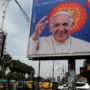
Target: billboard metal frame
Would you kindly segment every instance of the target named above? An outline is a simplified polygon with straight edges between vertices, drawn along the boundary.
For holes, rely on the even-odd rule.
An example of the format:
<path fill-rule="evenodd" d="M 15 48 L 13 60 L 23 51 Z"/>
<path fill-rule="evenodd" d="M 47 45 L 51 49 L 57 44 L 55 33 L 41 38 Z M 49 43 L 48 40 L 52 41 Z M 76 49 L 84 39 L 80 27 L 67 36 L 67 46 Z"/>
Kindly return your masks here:
<path fill-rule="evenodd" d="M 39 55 L 35 56 L 37 55 L 33 56 L 34 55 L 30 56 L 29 55 L 29 60 L 63 60 L 72 59 L 70 58 L 75 59 L 89 59 L 90 57 L 90 53 L 86 54 L 87 53 L 81 55 L 80 53 L 80 55 L 76 54 L 70 55 L 65 55 L 65 54 L 61 56 L 51 55 L 44 56 L 40 55 L 42 56 Z"/>

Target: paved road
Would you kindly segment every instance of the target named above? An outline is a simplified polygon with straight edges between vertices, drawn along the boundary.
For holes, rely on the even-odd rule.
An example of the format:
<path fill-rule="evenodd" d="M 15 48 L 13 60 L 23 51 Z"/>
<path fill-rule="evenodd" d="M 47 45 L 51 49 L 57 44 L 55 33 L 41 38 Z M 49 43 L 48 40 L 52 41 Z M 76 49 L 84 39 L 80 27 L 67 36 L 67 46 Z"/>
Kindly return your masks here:
<path fill-rule="evenodd" d="M 51 89 L 39 89 L 42 90 L 53 90 Z"/>

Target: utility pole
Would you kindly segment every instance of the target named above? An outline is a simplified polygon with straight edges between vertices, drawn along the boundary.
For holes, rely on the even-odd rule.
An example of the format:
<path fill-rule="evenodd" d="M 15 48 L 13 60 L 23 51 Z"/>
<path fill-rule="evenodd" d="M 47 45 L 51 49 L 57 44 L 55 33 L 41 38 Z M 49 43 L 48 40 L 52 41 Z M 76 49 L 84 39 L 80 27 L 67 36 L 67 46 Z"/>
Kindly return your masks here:
<path fill-rule="evenodd" d="M 2 61 L 3 59 L 2 57 L 3 55 L 5 43 L 6 35 L 3 31 L 4 22 L 5 20 L 6 10 L 8 5 L 11 0 L 2 0 L 3 4 L 2 7 L 3 5 L 2 9 L 3 7 L 2 12 L 2 16 L 0 26 L 0 57 Z M 5 67 L 4 69 L 5 63 L 5 61 L 2 66 L 2 70 L 1 68 L 2 72 L 2 78 L 4 77 L 4 73 L 5 69 L 4 71 Z"/>
<path fill-rule="evenodd" d="M 11 0 L 5 0 L 5 2 L 3 4 L 2 17 L 0 27 L 0 32 L 4 31 L 3 30 L 4 22 L 5 21 L 6 9 L 8 5 Z"/>
<path fill-rule="evenodd" d="M 2 16 L 0 26 L 0 58 L 2 58 L 4 50 L 5 42 L 6 38 L 6 34 L 3 32 L 3 28 L 5 19 L 6 11 L 8 5 L 11 0 L 2 0 L 3 4 L 2 2 Z"/>

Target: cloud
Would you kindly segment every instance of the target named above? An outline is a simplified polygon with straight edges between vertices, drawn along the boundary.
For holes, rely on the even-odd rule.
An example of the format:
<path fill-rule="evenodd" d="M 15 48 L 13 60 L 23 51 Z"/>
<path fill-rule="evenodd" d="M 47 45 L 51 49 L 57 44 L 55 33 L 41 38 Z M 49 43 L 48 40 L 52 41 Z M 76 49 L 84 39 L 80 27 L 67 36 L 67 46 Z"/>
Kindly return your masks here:
<path fill-rule="evenodd" d="M 14 58 L 12 59 L 20 60 L 20 61 L 25 63 L 34 67 L 36 71 L 36 75 L 37 75 L 38 69 L 38 61 L 32 61 L 28 60 L 27 55 L 27 47 L 29 31 L 29 27 L 27 22 L 25 18 L 21 12 L 18 6 L 15 2 L 16 1 L 12 0 L 11 1 L 8 6 L 7 9 L 5 19 L 4 26 L 3 30 L 5 30 L 3 31 L 7 33 L 6 46 L 6 51 Z M 30 9 L 29 7 L 31 6 L 30 3 L 31 5 L 31 0 L 18 0 L 21 4 L 23 8 L 27 11 L 28 11 L 28 15 L 30 11 Z M 1 7 L 0 9 L 0 21 L 1 19 L 1 14 L 2 16 Z M 25 9 L 29 8 L 28 9 L 28 10 Z"/>
<path fill-rule="evenodd" d="M 15 2 L 16 1 L 12 0 L 11 1 L 8 6 L 7 10 L 6 15 L 4 26 L 4 29 L 3 29 L 7 34 L 8 32 L 7 36 L 6 45 L 6 50 L 13 58 L 14 59 L 19 59 L 20 61 L 32 66 L 33 67 L 35 68 L 36 72 L 35 76 L 36 75 L 37 77 L 38 73 L 38 65 L 39 65 L 38 61 L 36 61 L 28 60 L 27 55 L 27 46 L 28 42 L 29 28 L 28 23 L 25 18 L 21 12 L 21 11 L 18 6 Z M 50 61 L 41 61 L 41 68 L 40 75 L 44 77 L 52 77 L 52 71 L 53 65 L 52 60 Z M 31 8 L 32 0 L 17 0 L 26 12 L 28 16 L 29 16 Z M 55 62 L 55 68 L 57 65 L 57 63 L 62 65 L 64 65 L 68 67 L 68 63 L 64 61 L 58 61 L 60 60 L 56 61 Z M 78 63 L 77 70 L 76 68 L 77 72 L 79 72 L 79 66 L 83 64 Z M 1 14 L 2 9 L 0 7 L 0 20 L 1 22 L 1 18 L 2 12 Z"/>
<path fill-rule="evenodd" d="M 11 22 L 9 21 L 11 20 L 7 20 L 5 23 L 4 28 L 5 32 L 9 33 L 9 35 L 14 35 L 18 33 L 19 29 L 19 27 L 17 26 L 18 25 Z"/>

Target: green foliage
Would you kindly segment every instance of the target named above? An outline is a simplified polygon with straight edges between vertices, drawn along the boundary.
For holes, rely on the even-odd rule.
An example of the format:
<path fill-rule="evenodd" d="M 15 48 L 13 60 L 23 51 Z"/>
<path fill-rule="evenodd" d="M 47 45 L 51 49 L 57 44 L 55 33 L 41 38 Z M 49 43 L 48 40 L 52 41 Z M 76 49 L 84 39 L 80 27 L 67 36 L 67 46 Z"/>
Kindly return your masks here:
<path fill-rule="evenodd" d="M 35 69 L 33 67 L 21 62 L 19 61 L 21 60 L 13 60 L 11 56 L 9 54 L 5 54 L 3 57 L 3 58 L 0 59 L 0 64 L 1 70 L 2 70 L 0 74 L 2 74 L 0 76 L 2 76 L 7 79 L 21 80 L 25 80 L 26 78 L 25 79 L 25 74 L 29 75 L 27 76 L 29 77 L 33 77 L 33 76 L 35 73 Z M 7 68 L 11 71 L 7 74 L 5 74 L 5 72 L 7 69 Z"/>
<path fill-rule="evenodd" d="M 49 77 L 44 80 L 46 82 L 52 82 L 52 77 Z"/>

